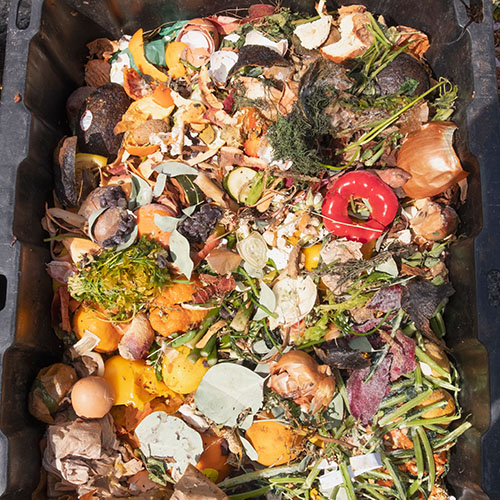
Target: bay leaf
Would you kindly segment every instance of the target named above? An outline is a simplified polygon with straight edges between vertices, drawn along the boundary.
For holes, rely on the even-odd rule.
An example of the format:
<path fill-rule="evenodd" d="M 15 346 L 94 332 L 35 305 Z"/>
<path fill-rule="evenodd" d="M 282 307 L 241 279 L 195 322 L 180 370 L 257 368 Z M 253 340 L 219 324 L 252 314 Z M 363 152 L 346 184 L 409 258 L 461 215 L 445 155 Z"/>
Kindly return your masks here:
<path fill-rule="evenodd" d="M 198 175 L 198 170 L 182 162 L 173 161 L 171 162 L 166 162 L 155 166 L 153 170 L 159 173 L 165 174 L 166 176 L 173 177 L 180 175 Z"/>
<path fill-rule="evenodd" d="M 197 407 L 204 415 L 218 424 L 233 427 L 237 425 L 241 414 L 245 413 L 246 417 L 240 426 L 244 428 L 250 426 L 254 416 L 261 407 L 263 402 L 263 389 L 264 379 L 246 367 L 233 363 L 221 363 L 210 368 L 204 376 L 195 394 L 194 400 Z"/>
<path fill-rule="evenodd" d="M 154 217 L 154 222 L 157 227 L 161 230 L 170 233 L 175 230 L 178 224 L 184 218 L 177 218 L 169 216 L 162 216 L 156 213 Z"/>
<path fill-rule="evenodd" d="M 194 264 L 190 256 L 190 245 L 188 240 L 180 233 L 176 229 L 171 232 L 169 243 L 169 248 L 174 263 L 179 269 L 189 280 L 194 267 Z"/>
<path fill-rule="evenodd" d="M 276 297 L 271 288 L 263 281 L 260 282 L 261 286 L 259 299 L 259 303 L 273 313 L 276 308 Z M 258 321 L 265 318 L 269 316 L 267 312 L 260 308 L 258 308 L 256 313 L 253 318 L 253 320 Z"/>
<path fill-rule="evenodd" d="M 159 174 L 158 174 L 155 186 L 153 190 L 153 195 L 156 199 L 157 198 L 163 193 L 166 183 L 167 177 L 165 174 L 161 173 Z"/>

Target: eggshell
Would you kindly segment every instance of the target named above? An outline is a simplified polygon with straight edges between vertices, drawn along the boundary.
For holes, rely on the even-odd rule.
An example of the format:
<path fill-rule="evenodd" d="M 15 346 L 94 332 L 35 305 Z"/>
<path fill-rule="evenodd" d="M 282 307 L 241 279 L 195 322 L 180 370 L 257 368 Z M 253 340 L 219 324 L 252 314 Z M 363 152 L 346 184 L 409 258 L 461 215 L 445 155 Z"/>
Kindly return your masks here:
<path fill-rule="evenodd" d="M 115 392 L 112 386 L 104 378 L 97 376 L 90 376 L 81 379 L 73 386 L 71 394 L 72 405 L 75 412 L 78 416 L 88 418 L 102 418 L 109 412 L 114 403 L 115 397 Z"/>

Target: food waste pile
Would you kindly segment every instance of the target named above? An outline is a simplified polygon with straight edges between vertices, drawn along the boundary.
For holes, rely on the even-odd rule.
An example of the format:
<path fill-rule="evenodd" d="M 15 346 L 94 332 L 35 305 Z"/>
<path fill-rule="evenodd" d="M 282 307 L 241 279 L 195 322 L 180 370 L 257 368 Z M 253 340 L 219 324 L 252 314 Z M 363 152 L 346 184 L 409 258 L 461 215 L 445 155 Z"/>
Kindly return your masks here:
<path fill-rule="evenodd" d="M 356 4 L 330 13 L 320 1 L 313 16 L 266 4 L 204 18 L 172 22 L 116 40 L 98 39 L 89 43 L 84 85 L 67 99 L 68 132 L 54 152 L 55 191 L 42 221 L 52 258 L 46 269 L 53 280 L 52 325 L 64 348 L 62 361 L 40 370 L 29 396 L 30 413 L 48 425 L 41 445 L 43 468 L 37 494 L 54 499 L 265 499 L 269 500 L 448 499 L 445 481 L 451 447 L 470 426 L 459 405 L 460 380 L 446 338 L 443 310 L 454 292 L 446 266 L 448 248 L 457 239 L 458 209 L 467 197 L 467 176 L 453 148 L 453 116 L 459 88 L 431 70 L 424 56 L 433 40 L 413 27 L 389 25 L 384 18 Z"/>

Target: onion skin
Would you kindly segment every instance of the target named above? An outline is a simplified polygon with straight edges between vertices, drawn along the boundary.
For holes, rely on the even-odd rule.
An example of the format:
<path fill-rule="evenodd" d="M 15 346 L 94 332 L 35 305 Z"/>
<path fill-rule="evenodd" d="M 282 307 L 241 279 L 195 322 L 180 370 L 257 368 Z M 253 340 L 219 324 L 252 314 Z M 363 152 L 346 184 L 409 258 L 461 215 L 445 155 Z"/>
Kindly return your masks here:
<path fill-rule="evenodd" d="M 457 214 L 453 208 L 448 206 L 442 206 L 433 202 L 429 202 L 417 215 L 410 223 L 415 234 L 430 241 L 439 241 L 443 239 L 454 232 L 458 223 L 458 218 Z"/>
<path fill-rule="evenodd" d="M 462 168 L 461 164 L 453 148 L 453 135 L 458 126 L 451 122 L 431 122 L 423 125 L 417 132 L 409 134 L 403 143 L 398 156 L 397 166 L 412 175 L 411 179 L 402 188 L 408 196 L 415 199 L 427 198 L 441 193 L 464 178 L 468 175 Z"/>
<path fill-rule="evenodd" d="M 320 365 L 309 355 L 302 351 L 294 350 L 285 354 L 276 362 L 270 363 L 270 370 L 271 376 L 268 381 L 268 386 L 282 396 L 293 399 L 305 413 L 314 414 L 322 408 L 326 408 L 333 398 L 336 384 L 330 369 L 327 365 Z"/>
<path fill-rule="evenodd" d="M 139 312 L 127 326 L 126 332 L 123 336 L 118 345 L 119 353 L 124 359 L 131 360 L 136 360 L 143 359 L 149 351 L 154 339 L 154 332 L 145 314 Z"/>

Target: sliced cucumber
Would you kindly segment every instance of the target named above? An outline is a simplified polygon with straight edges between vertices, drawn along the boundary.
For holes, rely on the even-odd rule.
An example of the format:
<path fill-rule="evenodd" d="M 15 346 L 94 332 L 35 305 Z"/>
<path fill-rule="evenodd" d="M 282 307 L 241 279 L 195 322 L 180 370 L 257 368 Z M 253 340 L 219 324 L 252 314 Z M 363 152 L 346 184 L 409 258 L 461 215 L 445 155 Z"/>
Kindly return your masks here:
<path fill-rule="evenodd" d="M 237 201 L 249 205 L 253 205 L 260 199 L 263 189 L 263 175 L 260 173 L 248 167 L 238 167 L 228 174 L 225 180 L 225 186 L 230 195 Z"/>

